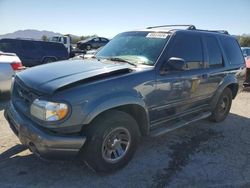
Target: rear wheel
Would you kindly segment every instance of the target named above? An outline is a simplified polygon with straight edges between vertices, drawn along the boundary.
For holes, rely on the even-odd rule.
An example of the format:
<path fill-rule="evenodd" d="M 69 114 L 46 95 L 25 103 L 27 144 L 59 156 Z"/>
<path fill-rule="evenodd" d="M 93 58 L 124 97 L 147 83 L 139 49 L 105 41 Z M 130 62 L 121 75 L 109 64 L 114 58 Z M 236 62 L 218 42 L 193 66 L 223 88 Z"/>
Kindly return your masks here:
<path fill-rule="evenodd" d="M 221 95 L 211 116 L 210 115 L 210 120 L 214 122 L 220 122 L 224 120 L 227 116 L 230 110 L 232 102 L 232 93 L 231 89 L 227 88 L 226 88 Z"/>
<path fill-rule="evenodd" d="M 51 58 L 47 57 L 49 58 L 44 58 L 43 63 L 49 63 L 57 61 L 54 59 L 56 58 Z"/>
<path fill-rule="evenodd" d="M 86 44 L 86 50 L 91 50 L 92 48 L 92 46 L 88 44 L 87 46 Z"/>
<path fill-rule="evenodd" d="M 109 172 L 120 169 L 126 165 L 131 159 L 136 150 L 138 143 L 140 135 L 137 123 L 130 115 L 124 112 L 115 110 L 112 110 L 106 113 L 105 113 L 99 117 L 92 123 L 87 131 L 87 140 L 80 154 L 81 158 L 91 167 L 98 172 Z"/>

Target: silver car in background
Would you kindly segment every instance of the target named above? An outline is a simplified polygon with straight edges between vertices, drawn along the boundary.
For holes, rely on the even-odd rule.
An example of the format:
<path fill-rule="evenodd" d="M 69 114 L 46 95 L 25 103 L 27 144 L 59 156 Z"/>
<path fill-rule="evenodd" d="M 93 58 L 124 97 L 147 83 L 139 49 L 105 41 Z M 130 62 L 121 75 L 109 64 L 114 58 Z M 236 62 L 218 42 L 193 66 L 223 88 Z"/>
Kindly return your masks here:
<path fill-rule="evenodd" d="M 15 74 L 15 72 L 22 70 L 24 67 L 22 65 L 21 61 L 17 55 L 13 53 L 9 53 L 1 52 L 0 50 L 0 102 L 5 101 L 3 100 L 8 100 L 10 96 L 10 92 L 12 80 L 12 78 Z"/>

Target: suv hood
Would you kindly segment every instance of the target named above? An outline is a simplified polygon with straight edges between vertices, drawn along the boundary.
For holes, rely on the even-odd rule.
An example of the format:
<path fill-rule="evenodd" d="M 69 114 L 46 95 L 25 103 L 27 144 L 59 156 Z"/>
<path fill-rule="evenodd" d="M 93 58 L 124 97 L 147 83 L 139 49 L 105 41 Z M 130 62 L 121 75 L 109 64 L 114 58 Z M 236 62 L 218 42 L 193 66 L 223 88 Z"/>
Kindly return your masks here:
<path fill-rule="evenodd" d="M 106 61 L 90 60 L 85 61 L 81 60 L 66 60 L 68 61 L 63 61 L 34 67 L 21 72 L 17 75 L 28 87 L 36 90 L 42 93 L 51 94 L 56 90 L 60 88 L 79 81 L 83 81 L 87 79 L 93 78 L 94 79 L 98 76 L 102 78 L 108 77 L 115 73 L 119 72 L 124 74 L 130 72 L 134 66 L 124 63 L 116 62 L 105 60 Z"/>

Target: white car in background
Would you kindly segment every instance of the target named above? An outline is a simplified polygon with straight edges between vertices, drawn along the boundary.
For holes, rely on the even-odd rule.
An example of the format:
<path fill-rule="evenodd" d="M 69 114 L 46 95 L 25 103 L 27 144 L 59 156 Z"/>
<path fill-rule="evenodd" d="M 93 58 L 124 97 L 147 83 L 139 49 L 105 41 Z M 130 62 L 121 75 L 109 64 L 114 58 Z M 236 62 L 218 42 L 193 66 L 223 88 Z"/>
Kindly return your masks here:
<path fill-rule="evenodd" d="M 9 53 L 1 52 L 0 50 L 0 101 L 8 100 L 10 96 L 10 92 L 12 80 L 12 78 L 15 74 L 16 72 L 21 70 L 25 68 L 23 66 L 21 62 L 21 61 L 17 55 L 13 53 Z"/>

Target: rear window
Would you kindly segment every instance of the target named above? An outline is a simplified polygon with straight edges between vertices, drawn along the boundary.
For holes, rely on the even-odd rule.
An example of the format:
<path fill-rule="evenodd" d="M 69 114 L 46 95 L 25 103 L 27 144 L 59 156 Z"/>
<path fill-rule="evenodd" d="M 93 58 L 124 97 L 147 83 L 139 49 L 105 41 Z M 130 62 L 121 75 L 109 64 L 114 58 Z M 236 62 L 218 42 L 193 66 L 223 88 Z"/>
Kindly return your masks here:
<path fill-rule="evenodd" d="M 230 64 L 236 65 L 240 64 L 244 64 L 244 59 L 242 53 L 242 52 L 237 41 L 233 38 L 227 38 L 229 37 L 222 39 L 221 42 L 224 49 L 227 57 Z"/>

